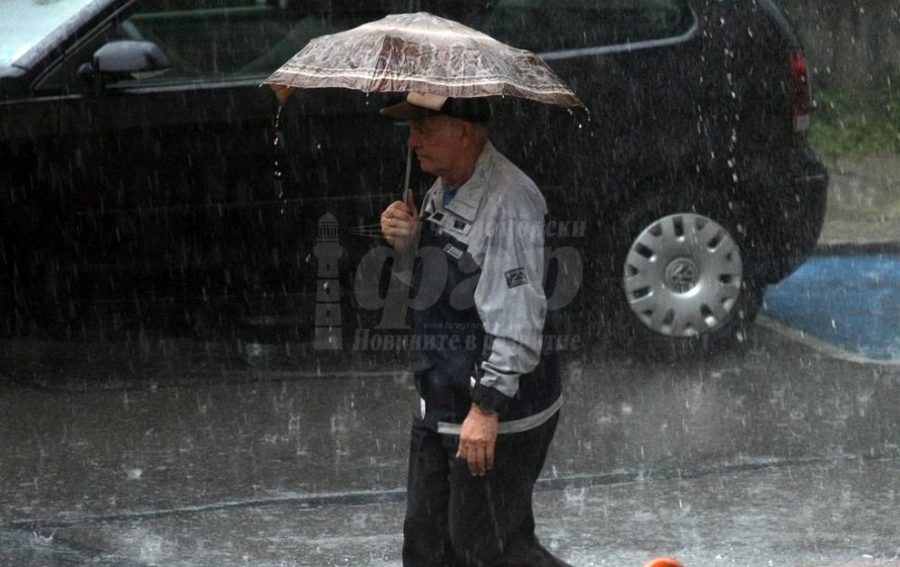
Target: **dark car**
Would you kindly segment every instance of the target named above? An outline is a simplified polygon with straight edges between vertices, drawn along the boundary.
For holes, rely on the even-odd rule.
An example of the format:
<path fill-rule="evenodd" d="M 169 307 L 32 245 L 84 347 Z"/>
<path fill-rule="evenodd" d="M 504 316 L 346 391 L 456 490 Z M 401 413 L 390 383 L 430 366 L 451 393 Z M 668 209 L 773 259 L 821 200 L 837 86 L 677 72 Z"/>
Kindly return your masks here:
<path fill-rule="evenodd" d="M 39 4 L 21 0 L 6 17 L 28 22 L 27 34 L 0 33 L 0 214 L 2 218 L 3 330 L 8 333 L 36 332 L 53 326 L 78 331 L 87 322 L 114 330 L 130 323 L 175 322 L 199 333 L 242 325 L 286 329 L 290 336 L 326 348 L 372 347 L 373 328 L 402 327 L 402 318 L 388 314 L 391 257 L 371 229 L 384 207 L 401 193 L 406 162 L 405 128 L 377 114 L 394 96 L 335 90 L 297 91 L 282 109 L 261 81 L 311 39 L 398 12 L 426 11 L 462 22 L 513 45 L 538 52 L 587 104 L 587 110 L 568 111 L 507 98 L 493 101 L 492 137 L 496 145 L 538 182 L 552 206 L 558 260 L 575 284 L 551 304 L 567 310 L 573 333 L 586 340 L 602 328 L 655 347 L 691 347 L 738 335 L 754 318 L 766 286 L 787 277 L 815 247 L 824 217 L 828 175 L 806 141 L 811 101 L 805 60 L 798 38 L 770 0 L 500 0 L 492 2 L 431 1 L 109 0 Z M 420 196 L 430 181 L 414 170 L 412 184 Z"/>

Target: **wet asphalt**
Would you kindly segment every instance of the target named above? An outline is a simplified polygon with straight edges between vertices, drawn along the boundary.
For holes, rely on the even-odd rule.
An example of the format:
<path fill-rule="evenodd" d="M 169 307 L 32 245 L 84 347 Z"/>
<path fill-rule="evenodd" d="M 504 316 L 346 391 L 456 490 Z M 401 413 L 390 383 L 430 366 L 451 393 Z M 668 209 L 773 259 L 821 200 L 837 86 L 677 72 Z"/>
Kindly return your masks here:
<path fill-rule="evenodd" d="M 102 567 L 175 566 L 399 566 L 408 426 L 416 401 L 404 353 L 323 353 L 299 344 L 252 344 L 240 340 L 198 341 L 123 335 L 102 341 L 7 340 L 0 344 L 0 567 L 89 565 Z M 791 566 L 900 565 L 900 364 L 841 356 L 839 351 L 823 349 L 765 317 L 740 346 L 696 362 L 663 361 L 609 350 L 597 342 L 570 353 L 566 370 L 566 406 L 536 497 L 539 538 L 574 566 L 640 566 L 655 555 L 674 555 L 688 566 Z"/>

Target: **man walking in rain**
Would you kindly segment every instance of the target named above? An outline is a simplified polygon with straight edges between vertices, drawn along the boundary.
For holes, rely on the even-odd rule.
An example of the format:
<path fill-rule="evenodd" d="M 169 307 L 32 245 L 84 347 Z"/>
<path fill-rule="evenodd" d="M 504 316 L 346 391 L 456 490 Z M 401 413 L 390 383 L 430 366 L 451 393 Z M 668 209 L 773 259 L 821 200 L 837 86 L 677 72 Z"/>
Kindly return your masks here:
<path fill-rule="evenodd" d="M 381 229 L 388 243 L 398 250 L 411 252 L 417 246 L 412 295 L 413 347 L 419 355 L 414 374 L 422 406 L 412 425 L 409 461 L 408 500 L 404 529 L 403 563 L 404 567 L 513 566 L 566 566 L 537 542 L 531 496 L 557 425 L 562 398 L 558 355 L 543 347 L 544 337 L 553 333 L 547 301 L 554 278 L 545 266 L 545 200 L 533 181 L 493 147 L 486 132 L 491 110 L 485 98 L 466 99 L 411 93 L 404 102 L 382 109 L 383 115 L 411 123 L 408 145 L 415 153 L 423 170 L 438 177 L 418 209 L 412 199 L 392 203 L 381 215 Z"/>

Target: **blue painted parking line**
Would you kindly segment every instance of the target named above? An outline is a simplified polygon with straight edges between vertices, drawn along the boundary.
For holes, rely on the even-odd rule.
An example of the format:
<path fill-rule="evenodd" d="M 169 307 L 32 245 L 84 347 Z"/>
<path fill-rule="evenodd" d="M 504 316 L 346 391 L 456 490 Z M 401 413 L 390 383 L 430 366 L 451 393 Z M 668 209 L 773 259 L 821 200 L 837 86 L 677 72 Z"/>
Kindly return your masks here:
<path fill-rule="evenodd" d="M 763 313 L 773 320 L 800 330 L 819 339 L 866 358 L 891 361 L 900 360 L 900 255 L 873 255 L 869 256 L 813 256 L 788 279 L 768 289 Z"/>

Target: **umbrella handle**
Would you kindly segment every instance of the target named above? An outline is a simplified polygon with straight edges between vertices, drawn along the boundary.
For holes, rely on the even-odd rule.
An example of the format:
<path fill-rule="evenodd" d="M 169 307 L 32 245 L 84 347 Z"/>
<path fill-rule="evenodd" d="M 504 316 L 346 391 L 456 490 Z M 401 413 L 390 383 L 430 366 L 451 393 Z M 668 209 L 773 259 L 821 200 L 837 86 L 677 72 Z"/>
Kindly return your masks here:
<path fill-rule="evenodd" d="M 412 287 L 412 275 L 411 262 L 417 246 L 418 234 L 416 237 L 416 245 L 409 247 L 398 256 L 392 267 L 392 273 L 402 282 L 408 286 Z M 410 191 L 410 183 L 412 156 L 412 149 L 408 148 L 404 187 L 402 193 L 402 199 L 404 204 L 408 203 Z"/>
<path fill-rule="evenodd" d="M 402 202 L 406 203 L 408 199 L 410 187 L 411 168 L 412 158 L 412 149 L 408 147 L 407 159 L 404 183 L 402 193 Z"/>

